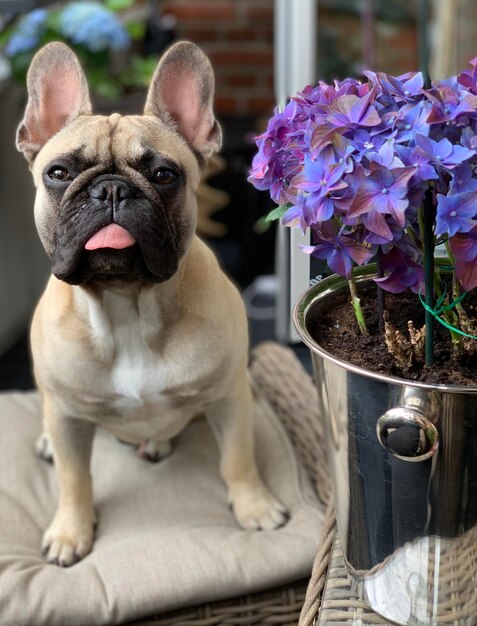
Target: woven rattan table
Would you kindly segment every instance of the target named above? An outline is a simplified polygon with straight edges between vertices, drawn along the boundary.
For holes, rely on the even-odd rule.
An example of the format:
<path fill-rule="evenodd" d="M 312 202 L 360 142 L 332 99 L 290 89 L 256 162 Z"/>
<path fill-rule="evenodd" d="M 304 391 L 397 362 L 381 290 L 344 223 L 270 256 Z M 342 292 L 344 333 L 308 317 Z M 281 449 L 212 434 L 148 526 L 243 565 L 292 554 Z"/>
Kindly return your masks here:
<path fill-rule="evenodd" d="M 321 600 L 321 606 L 316 617 L 316 625 L 321 626 L 366 626 L 371 625 L 392 626 L 392 623 L 377 615 L 369 609 L 365 602 L 359 599 L 356 593 L 352 582 L 347 572 L 338 538 L 335 533 L 323 594 Z"/>
<path fill-rule="evenodd" d="M 314 487 L 326 511 L 321 538 L 317 537 L 317 552 L 310 579 L 294 582 L 278 589 L 266 590 L 229 600 L 192 607 L 134 622 L 129 626 L 267 626 L 365 626 L 372 625 L 391 626 L 391 623 L 376 614 L 359 598 L 347 574 L 335 530 L 335 515 L 330 493 L 323 428 L 319 413 L 317 392 L 311 379 L 291 350 L 274 342 L 260 345 L 252 354 L 250 369 L 254 386 L 262 392 L 283 423 L 294 446 L 297 457 L 306 469 Z M 477 572 L 477 530 L 457 540 L 461 544 L 441 556 L 447 561 L 444 570 L 450 593 L 441 600 L 442 609 L 436 623 L 448 626 L 477 625 L 477 580 L 469 579 L 469 572 Z"/>

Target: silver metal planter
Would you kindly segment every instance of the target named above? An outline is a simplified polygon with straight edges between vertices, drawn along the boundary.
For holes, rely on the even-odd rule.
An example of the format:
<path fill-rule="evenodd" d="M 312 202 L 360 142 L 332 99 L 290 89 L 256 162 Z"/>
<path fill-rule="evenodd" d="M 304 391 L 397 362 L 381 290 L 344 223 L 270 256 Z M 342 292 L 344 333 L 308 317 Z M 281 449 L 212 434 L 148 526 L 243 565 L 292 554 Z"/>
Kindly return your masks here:
<path fill-rule="evenodd" d="M 417 383 L 365 370 L 336 358 L 322 349 L 308 332 L 307 323 L 319 303 L 336 291 L 346 287 L 346 280 L 332 275 L 308 290 L 295 305 L 294 319 L 298 332 L 311 351 L 315 375 L 327 427 L 330 471 L 334 485 L 338 529 L 346 563 L 359 593 L 377 613 L 399 624 L 409 626 L 431 626 L 444 623 L 462 626 L 475 626 L 477 622 L 477 387 L 462 387 Z M 369 280 L 373 270 L 366 266 L 357 282 Z"/>

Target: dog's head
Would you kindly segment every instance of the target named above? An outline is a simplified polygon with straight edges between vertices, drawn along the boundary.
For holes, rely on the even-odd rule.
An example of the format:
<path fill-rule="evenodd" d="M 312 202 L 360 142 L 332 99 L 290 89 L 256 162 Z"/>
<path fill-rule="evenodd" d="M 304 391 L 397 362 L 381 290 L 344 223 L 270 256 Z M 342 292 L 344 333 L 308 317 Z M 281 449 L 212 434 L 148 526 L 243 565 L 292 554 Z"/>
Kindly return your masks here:
<path fill-rule="evenodd" d="M 71 284 L 114 278 L 159 282 L 169 279 L 175 272 L 192 239 L 196 223 L 196 192 L 202 167 L 210 155 L 220 148 L 221 132 L 213 114 L 214 77 L 210 62 L 200 49 L 192 43 L 180 42 L 168 50 L 157 67 L 147 97 L 143 116 L 92 116 L 87 83 L 77 58 L 68 47 L 60 43 L 49 44 L 37 53 L 30 68 L 27 81 L 29 97 L 24 118 L 18 130 L 17 145 L 29 162 L 37 189 L 35 219 L 41 240 L 53 264 L 53 274 Z"/>

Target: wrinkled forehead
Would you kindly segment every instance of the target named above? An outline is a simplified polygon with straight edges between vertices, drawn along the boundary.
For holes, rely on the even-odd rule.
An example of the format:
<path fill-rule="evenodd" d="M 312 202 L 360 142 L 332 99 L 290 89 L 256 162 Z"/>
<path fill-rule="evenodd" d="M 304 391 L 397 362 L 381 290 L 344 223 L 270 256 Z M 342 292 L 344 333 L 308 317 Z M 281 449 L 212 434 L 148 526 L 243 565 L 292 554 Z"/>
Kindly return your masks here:
<path fill-rule="evenodd" d="M 154 116 L 125 116 L 115 113 L 108 116 L 81 116 L 51 138 L 40 152 L 34 164 L 34 173 L 40 175 L 44 167 L 60 155 L 64 157 L 70 155 L 73 159 L 82 160 L 89 168 L 99 163 L 108 164 L 112 170 L 122 161 L 133 167 L 147 156 L 158 155 L 188 171 L 189 175 L 193 182 L 198 181 L 200 173 L 199 162 L 183 138 Z"/>

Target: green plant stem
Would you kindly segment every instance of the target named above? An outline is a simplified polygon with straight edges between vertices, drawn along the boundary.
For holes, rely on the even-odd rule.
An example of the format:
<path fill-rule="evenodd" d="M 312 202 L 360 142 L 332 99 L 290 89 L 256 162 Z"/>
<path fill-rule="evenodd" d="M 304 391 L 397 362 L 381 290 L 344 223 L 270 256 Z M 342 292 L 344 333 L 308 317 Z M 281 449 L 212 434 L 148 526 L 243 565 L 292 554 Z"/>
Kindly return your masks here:
<path fill-rule="evenodd" d="M 415 233 L 413 231 L 411 227 L 409 227 L 405 229 L 405 231 L 406 233 L 413 242 L 417 247 L 420 247 L 420 242 L 417 237 Z"/>
<path fill-rule="evenodd" d="M 452 299 L 456 299 L 459 297 L 460 293 L 459 285 L 455 273 L 455 259 L 450 248 L 451 247 L 447 239 L 445 243 L 446 250 L 449 261 L 453 268 L 452 275 Z M 462 304 L 456 304 L 455 311 L 444 311 L 443 316 L 447 323 L 453 326 L 461 328 L 460 323 L 459 313 L 463 313 Z M 461 351 L 463 348 L 463 336 L 451 330 L 450 331 L 452 344 L 457 351 Z M 436 268 L 435 275 L 435 280 L 434 285 L 436 294 L 439 299 L 442 295 L 442 291 L 440 277 L 440 273 Z"/>
<path fill-rule="evenodd" d="M 455 272 L 455 258 L 450 247 L 449 241 L 446 241 L 445 246 L 450 263 L 453 267 L 452 276 L 452 296 L 453 300 L 457 300 L 461 294 L 460 285 Z M 461 303 L 457 303 L 455 306 L 456 313 L 453 314 L 453 320 L 451 324 L 458 327 L 462 330 L 464 330 L 460 322 L 462 317 L 466 315 Z M 451 331 L 452 340 L 456 349 L 460 351 L 464 349 L 463 337 L 459 334 Z"/>
<path fill-rule="evenodd" d="M 455 258 L 450 247 L 450 244 L 448 239 L 445 243 L 446 250 L 449 261 L 453 268 L 453 282 L 454 284 L 455 270 Z"/>
<path fill-rule="evenodd" d="M 364 335 L 369 335 L 360 302 L 360 300 L 357 294 L 356 284 L 352 272 L 351 277 L 348 281 L 349 288 L 351 296 L 351 299 L 357 322 L 361 332 Z"/>
<path fill-rule="evenodd" d="M 434 286 L 435 294 L 437 298 L 441 298 L 443 293 L 440 272 L 436 267 L 434 274 Z M 453 326 L 459 326 L 459 320 L 458 316 L 454 311 L 450 310 L 451 311 L 443 311 L 442 315 L 449 325 Z M 454 348 L 457 350 L 461 350 L 463 346 L 463 340 L 462 336 L 455 332 L 451 330 L 449 330 Z M 453 273 L 453 286 L 455 276 Z"/>

